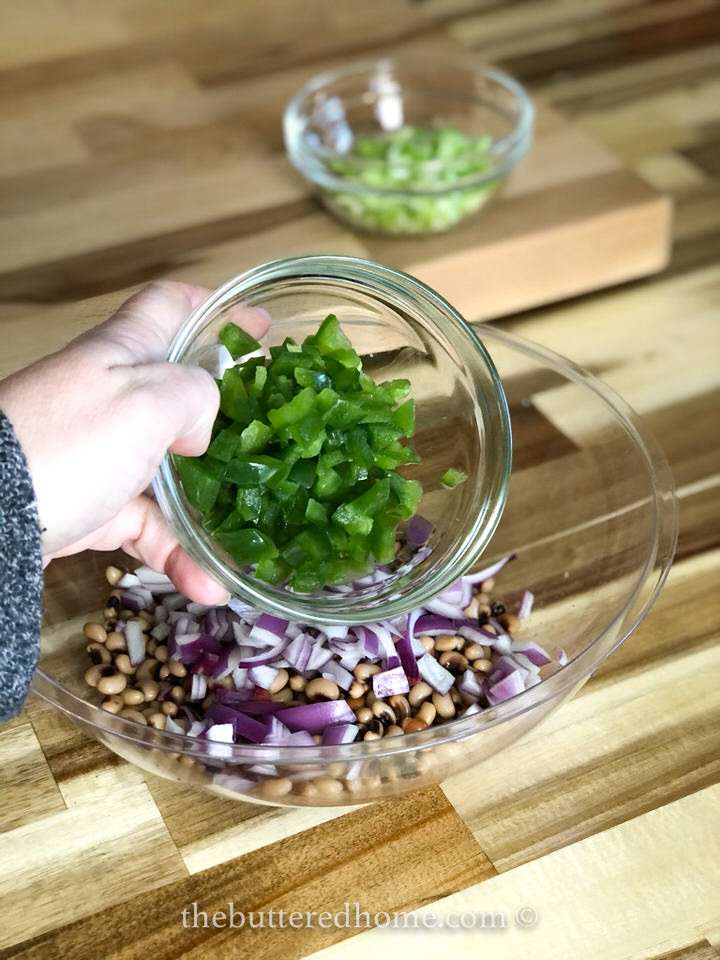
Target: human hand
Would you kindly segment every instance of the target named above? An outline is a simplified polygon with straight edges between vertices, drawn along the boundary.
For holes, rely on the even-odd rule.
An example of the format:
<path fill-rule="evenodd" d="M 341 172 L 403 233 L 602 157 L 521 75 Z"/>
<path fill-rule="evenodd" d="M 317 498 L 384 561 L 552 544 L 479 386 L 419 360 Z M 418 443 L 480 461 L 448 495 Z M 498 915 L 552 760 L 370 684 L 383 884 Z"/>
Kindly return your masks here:
<path fill-rule="evenodd" d="M 164 362 L 169 344 L 187 316 L 211 292 L 202 287 L 160 281 L 130 298 L 111 319 L 71 342 L 67 347 L 0 382 L 0 408 L 11 422 L 28 463 L 38 501 L 44 562 L 85 549 L 110 550 L 120 547 L 154 569 L 165 572 L 182 592 L 198 602 L 219 603 L 228 598 L 226 592 L 181 549 L 153 500 L 143 494 L 167 451 L 192 456 L 205 452 L 220 399 L 213 377 L 199 367 Z M 270 322 L 266 310 L 240 307 L 233 318 L 257 338 L 264 335 Z"/>

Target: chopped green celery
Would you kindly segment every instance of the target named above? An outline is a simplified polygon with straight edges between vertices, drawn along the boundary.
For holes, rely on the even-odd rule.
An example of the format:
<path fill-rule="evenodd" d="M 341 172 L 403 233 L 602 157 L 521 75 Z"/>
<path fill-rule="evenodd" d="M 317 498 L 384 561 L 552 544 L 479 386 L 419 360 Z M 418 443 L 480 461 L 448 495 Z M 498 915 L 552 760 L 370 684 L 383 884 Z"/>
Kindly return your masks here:
<path fill-rule="evenodd" d="M 260 343 L 248 333 L 234 323 L 227 323 L 220 331 L 218 335 L 219 340 L 227 349 L 235 360 L 260 348 Z"/>
<path fill-rule="evenodd" d="M 307 387 L 282 406 L 267 413 L 268 419 L 273 427 L 277 430 L 298 422 L 307 416 L 313 408 L 316 394 L 312 388 Z"/>
<path fill-rule="evenodd" d="M 237 513 L 242 517 L 245 522 L 253 522 L 259 518 L 262 507 L 262 495 L 258 487 L 241 487 L 237 489 L 236 508 Z"/>
<path fill-rule="evenodd" d="M 240 436 L 240 450 L 244 453 L 253 453 L 262 451 L 268 444 L 273 434 L 272 429 L 266 424 L 258 420 L 253 420 L 242 432 Z"/>
<path fill-rule="evenodd" d="M 308 522 L 314 525 L 326 527 L 328 523 L 328 516 L 326 506 L 311 497 L 308 501 L 305 512 L 305 517 Z"/>
<path fill-rule="evenodd" d="M 337 524 L 347 531 L 350 535 L 367 535 L 371 531 L 373 524 L 373 517 L 388 502 L 390 491 L 390 480 L 386 478 L 380 480 L 358 497 L 348 503 L 342 504 L 334 511 L 332 519 Z"/>
<path fill-rule="evenodd" d="M 175 455 L 174 461 L 183 489 L 188 500 L 199 512 L 206 513 L 212 509 L 220 491 L 221 479 L 211 465 L 204 461 L 195 458 L 191 458 Z"/>
<path fill-rule="evenodd" d="M 261 484 L 271 486 L 286 478 L 289 471 L 287 464 L 280 460 L 272 457 L 260 454 L 242 454 L 232 460 L 225 466 L 224 479 L 232 482 L 239 486 L 253 486 Z"/>
<path fill-rule="evenodd" d="M 280 557 L 272 558 L 268 557 L 259 560 L 254 573 L 255 578 L 264 582 L 276 585 L 283 583 L 289 576 L 292 572 L 292 568 Z"/>
<path fill-rule="evenodd" d="M 270 537 L 259 530 L 247 528 L 218 534 L 217 538 L 223 545 L 238 564 L 244 564 L 255 563 L 261 560 L 277 556 L 278 550 Z"/>
<path fill-rule="evenodd" d="M 450 468 L 440 477 L 440 484 L 449 489 L 453 489 L 467 480 L 467 475 L 462 471 Z"/>

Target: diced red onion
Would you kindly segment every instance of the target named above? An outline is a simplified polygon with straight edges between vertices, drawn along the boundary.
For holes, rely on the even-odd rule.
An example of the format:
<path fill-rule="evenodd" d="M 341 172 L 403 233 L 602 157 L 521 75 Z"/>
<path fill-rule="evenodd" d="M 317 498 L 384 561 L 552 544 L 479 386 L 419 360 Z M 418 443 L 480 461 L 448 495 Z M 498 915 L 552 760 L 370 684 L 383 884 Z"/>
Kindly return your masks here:
<path fill-rule="evenodd" d="M 141 585 L 141 580 L 135 573 L 125 573 L 117 582 L 116 587 L 119 589 L 124 590 L 131 587 L 136 587 Z"/>
<path fill-rule="evenodd" d="M 327 639 L 331 641 L 334 640 L 343 640 L 347 637 L 349 630 L 348 625 L 327 625 L 322 628 L 322 631 Z"/>
<path fill-rule="evenodd" d="M 279 718 L 294 732 L 304 730 L 313 733 L 322 733 L 327 726 L 337 723 L 353 723 L 356 719 L 354 713 L 345 700 L 325 701 L 287 708 L 278 714 Z"/>
<path fill-rule="evenodd" d="M 246 657 L 238 663 L 239 667 L 251 667 L 271 663 L 277 655 L 284 652 L 287 641 L 283 638 L 277 645 L 254 656 Z"/>
<path fill-rule="evenodd" d="M 525 683 L 521 670 L 515 670 L 499 681 L 491 685 L 488 689 L 488 699 L 491 704 L 496 704 L 509 699 L 525 690 Z"/>
<path fill-rule="evenodd" d="M 214 723 L 233 723 L 236 736 L 242 736 L 254 743 L 262 743 L 266 733 L 266 725 L 236 710 L 228 705 L 216 702 L 207 707 L 206 714 Z"/>
<path fill-rule="evenodd" d="M 341 724 L 339 723 L 326 727 L 322 737 L 322 745 L 338 745 L 352 742 L 356 739 L 360 729 L 355 724 Z"/>
<path fill-rule="evenodd" d="M 562 649 L 558 651 L 557 657 L 557 661 L 561 666 L 565 666 L 568 662 L 568 656 L 566 652 Z"/>
<path fill-rule="evenodd" d="M 178 611 L 182 607 L 186 606 L 189 601 L 187 597 L 178 592 L 179 593 L 169 594 L 164 598 L 164 604 L 169 611 Z"/>
<path fill-rule="evenodd" d="M 331 659 L 322 668 L 322 676 L 326 679 L 334 681 L 342 689 L 347 691 L 355 680 L 354 676 L 339 663 Z"/>
<path fill-rule="evenodd" d="M 255 623 L 250 632 L 250 638 L 254 640 L 261 640 L 269 644 L 276 644 L 279 638 L 285 640 L 285 632 L 288 626 L 288 621 L 273 616 L 268 614 L 262 614 Z"/>
<path fill-rule="evenodd" d="M 312 649 L 312 641 L 306 634 L 301 633 L 291 641 L 284 651 L 283 656 L 293 669 L 300 673 L 305 672 Z"/>
<path fill-rule="evenodd" d="M 285 741 L 290 735 L 290 731 L 287 726 L 283 723 L 274 715 L 269 715 L 267 722 L 266 733 L 264 743 L 271 744 L 277 744 Z"/>
<path fill-rule="evenodd" d="M 205 675 L 194 673 L 192 676 L 192 684 L 188 699 L 191 701 L 196 701 L 203 700 L 207 692 L 207 678 Z"/>
<path fill-rule="evenodd" d="M 405 534 L 405 542 L 411 546 L 422 546 L 427 543 L 433 530 L 433 525 L 430 521 L 416 513 L 408 522 Z"/>
<path fill-rule="evenodd" d="M 306 668 L 307 671 L 320 670 L 332 657 L 332 652 L 319 641 L 311 641 L 311 651 Z"/>
<path fill-rule="evenodd" d="M 186 733 L 185 729 L 172 718 L 168 716 L 165 723 L 165 731 L 172 733 L 184 735 Z"/>
<path fill-rule="evenodd" d="M 170 632 L 170 625 L 166 622 L 157 623 L 150 632 L 150 634 L 159 644 L 166 639 Z"/>
<path fill-rule="evenodd" d="M 125 632 L 125 637 L 128 655 L 131 665 L 135 667 L 140 665 L 145 658 L 145 638 L 143 633 L 142 624 L 137 621 L 130 620 L 126 621 Z"/>
<path fill-rule="evenodd" d="M 534 602 L 534 594 L 528 590 L 525 590 L 522 596 L 517 615 L 520 620 L 527 618 L 530 614 L 532 610 Z"/>
<path fill-rule="evenodd" d="M 278 674 L 278 669 L 274 667 L 265 665 L 258 665 L 249 669 L 249 679 L 255 684 L 263 689 L 269 689 Z"/>
<path fill-rule="evenodd" d="M 440 634 L 454 634 L 456 631 L 455 623 L 446 617 L 437 615 L 421 615 L 417 620 L 415 634 L 434 637 Z"/>
<path fill-rule="evenodd" d="M 121 594 L 120 600 L 121 606 L 136 613 L 148 605 L 148 602 L 138 595 L 129 591 L 126 591 Z"/>
<path fill-rule="evenodd" d="M 454 675 L 447 670 L 430 654 L 427 653 L 417 661 L 421 678 L 435 690 L 442 695 L 447 694 L 454 684 Z"/>
<path fill-rule="evenodd" d="M 377 698 L 382 699 L 390 696 L 408 693 L 410 689 L 408 678 L 402 666 L 398 666 L 380 673 L 373 675 L 372 679 L 373 685 L 373 692 Z M 416 662 L 413 657 L 413 662 Z"/>
<path fill-rule="evenodd" d="M 302 746 L 315 746 L 315 742 L 313 739 L 312 734 L 305 730 L 299 730 L 292 733 L 283 741 L 283 745 Z"/>
<path fill-rule="evenodd" d="M 473 574 L 467 575 L 463 578 L 466 582 L 473 586 L 476 584 L 481 583 L 495 576 L 505 565 L 516 557 L 515 552 L 503 558 L 492 565 L 480 571 Z"/>
<path fill-rule="evenodd" d="M 247 698 L 247 693 L 244 691 L 221 688 L 217 688 L 215 694 L 217 702 L 231 707 L 240 712 L 252 715 L 266 715 L 273 714 L 285 709 L 285 704 L 279 701 L 265 700 L 251 700 Z"/>
<path fill-rule="evenodd" d="M 172 585 L 174 592 L 176 589 L 169 577 L 165 574 L 154 570 L 147 566 L 143 565 L 134 570 L 134 574 L 142 584 L 151 588 L 153 592 L 157 592 L 158 587 L 164 585 Z"/>
<path fill-rule="evenodd" d="M 456 604 L 450 604 L 439 598 L 435 598 L 434 600 L 430 601 L 425 604 L 425 609 L 442 617 L 446 617 L 452 619 L 459 619 L 463 617 L 463 608 Z"/>
<path fill-rule="evenodd" d="M 209 651 L 205 651 L 200 657 L 192 666 L 192 672 L 203 675 L 209 676 L 213 675 L 219 661 L 219 656 Z"/>
<path fill-rule="evenodd" d="M 176 654 L 176 658 L 186 664 L 195 662 L 205 653 L 219 654 L 221 648 L 218 640 L 214 637 L 208 634 L 190 634 L 180 635 L 176 633 L 175 638 Z"/>
<path fill-rule="evenodd" d="M 476 699 L 482 695 L 482 689 L 477 674 L 472 669 L 467 669 L 462 676 L 459 687 L 462 692 Z"/>
<path fill-rule="evenodd" d="M 420 656 L 424 655 L 425 649 L 415 638 L 415 629 L 420 613 L 418 609 L 408 615 L 405 632 L 398 641 L 397 646 L 401 666 L 407 681 L 417 681 L 419 677 L 415 644 L 417 643 L 422 649 Z"/>
<path fill-rule="evenodd" d="M 168 618 L 168 612 L 167 607 L 162 604 L 158 604 L 155 608 L 153 616 L 154 618 L 154 622 L 157 626 L 161 623 L 167 622 Z"/>
<path fill-rule="evenodd" d="M 228 648 L 224 648 L 219 655 L 219 659 L 213 674 L 213 678 L 220 681 L 233 672 L 233 670 L 237 667 L 242 656 L 242 652 L 240 647 L 235 646 Z"/>

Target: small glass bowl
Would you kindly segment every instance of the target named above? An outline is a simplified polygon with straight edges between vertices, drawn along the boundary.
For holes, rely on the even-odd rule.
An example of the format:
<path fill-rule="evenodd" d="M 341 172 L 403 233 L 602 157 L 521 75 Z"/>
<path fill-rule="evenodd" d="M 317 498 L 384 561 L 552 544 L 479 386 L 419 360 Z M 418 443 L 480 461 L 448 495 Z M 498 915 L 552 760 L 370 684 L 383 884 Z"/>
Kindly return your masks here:
<path fill-rule="evenodd" d="M 481 209 L 527 152 L 532 138 L 534 108 L 524 88 L 510 76 L 495 68 L 445 61 L 400 57 L 357 63 L 313 77 L 287 105 L 283 120 L 286 149 L 291 162 L 317 189 L 325 206 L 340 219 L 362 231 L 385 234 L 418 235 L 445 231 Z M 473 138 L 488 137 L 488 150 L 482 155 L 483 170 L 465 157 L 413 163 L 413 172 L 424 186 L 398 188 L 381 185 L 388 160 L 352 158 L 352 173 L 348 173 L 348 157 L 359 137 L 388 135 L 408 125 L 419 127 L 452 127 Z M 396 171 L 407 161 L 398 156 Z"/>
<path fill-rule="evenodd" d="M 514 431 L 514 464 L 507 505 L 493 542 L 491 560 L 514 551 L 518 556 L 497 576 L 494 594 L 515 611 L 525 588 L 536 594 L 533 612 L 518 628 L 517 639 L 531 639 L 546 649 L 554 661 L 542 670 L 542 682 L 495 707 L 411 734 L 335 746 L 221 744 L 152 728 L 101 710 L 83 678 L 89 664 L 81 631 L 84 620 L 99 620 L 108 589 L 102 570 L 108 562 L 125 563 L 127 558 L 88 552 L 54 561 L 47 570 L 44 597 L 45 623 L 40 664 L 33 683 L 36 693 L 121 757 L 157 775 L 234 799 L 285 806 L 331 806 L 378 801 L 433 784 L 493 757 L 539 723 L 574 693 L 646 616 L 667 577 L 676 541 L 677 517 L 672 478 L 666 460 L 642 420 L 609 388 L 559 355 L 495 327 L 477 328 L 490 347 L 505 387 Z"/>
<path fill-rule="evenodd" d="M 307 623 L 364 623 L 398 616 L 434 597 L 477 562 L 497 527 L 505 503 L 511 460 L 511 438 L 508 411 L 499 377 L 486 351 L 471 328 L 449 304 L 418 280 L 379 264 L 347 257 L 319 256 L 274 261 L 251 270 L 225 284 L 194 311 L 176 337 L 167 356 L 170 361 L 201 364 L 218 343 L 218 332 L 238 304 L 267 308 L 273 320 L 263 346 L 279 344 L 288 336 L 299 342 L 316 329 L 327 314 L 334 313 L 362 359 L 364 369 L 377 381 L 408 378 L 416 408 L 416 430 L 412 443 L 422 462 L 402 468 L 403 476 L 419 480 L 425 490 L 418 512 L 434 526 L 428 542 L 408 563 L 398 563 L 385 581 L 358 585 L 346 593 L 328 589 L 308 594 L 295 593 L 286 586 L 267 584 L 255 578 L 250 567 L 239 567 L 221 545 L 202 529 L 199 516 L 185 498 L 172 457 L 164 458 L 154 485 L 158 503 L 186 551 L 234 595 L 277 616 Z M 464 471 L 468 480 L 451 490 L 443 488 L 438 480 L 449 467 Z"/>

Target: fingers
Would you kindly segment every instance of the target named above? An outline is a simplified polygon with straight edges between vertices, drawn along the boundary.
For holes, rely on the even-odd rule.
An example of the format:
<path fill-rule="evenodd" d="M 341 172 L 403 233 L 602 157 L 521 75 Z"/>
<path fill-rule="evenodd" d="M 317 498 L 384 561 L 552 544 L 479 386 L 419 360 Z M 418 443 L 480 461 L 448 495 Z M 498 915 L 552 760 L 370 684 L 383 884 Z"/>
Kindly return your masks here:
<path fill-rule="evenodd" d="M 135 294 L 123 304 L 112 318 L 95 328 L 83 340 L 102 344 L 107 365 L 151 363 L 164 359 L 171 342 L 192 311 L 211 295 L 212 290 L 201 286 L 167 281 L 161 281 L 152 284 Z M 256 337 L 264 336 L 269 326 L 270 318 L 265 309 L 239 305 L 230 312 L 229 318 Z"/>
<path fill-rule="evenodd" d="M 229 598 L 227 591 L 200 568 L 182 548 L 166 524 L 156 503 L 146 496 L 140 496 L 129 503 L 103 532 L 103 546 L 99 549 L 113 549 L 120 546 L 127 552 L 155 570 L 165 572 L 182 593 L 197 602 L 207 604 L 225 604 Z"/>

